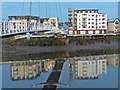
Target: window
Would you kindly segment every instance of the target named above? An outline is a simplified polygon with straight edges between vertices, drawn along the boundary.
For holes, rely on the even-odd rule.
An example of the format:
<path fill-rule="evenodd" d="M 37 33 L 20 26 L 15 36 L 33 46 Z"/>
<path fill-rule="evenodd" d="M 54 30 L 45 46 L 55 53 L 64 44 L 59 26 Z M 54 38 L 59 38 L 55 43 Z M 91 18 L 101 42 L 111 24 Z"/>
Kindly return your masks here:
<path fill-rule="evenodd" d="M 101 19 L 104 20 L 105 20 L 105 18 Z"/>
<path fill-rule="evenodd" d="M 73 15 L 76 16 L 77 16 L 77 14 Z"/>
<path fill-rule="evenodd" d="M 102 24 L 105 24 L 105 22 L 102 22 Z"/>
<path fill-rule="evenodd" d="M 91 23 L 94 24 L 94 22 Z"/>
<path fill-rule="evenodd" d="M 17 24 L 13 23 L 14 29 L 16 29 L 16 25 Z"/>
<path fill-rule="evenodd" d="M 102 15 L 102 17 L 105 17 L 105 15 Z"/>
<path fill-rule="evenodd" d="M 83 26 L 83 28 L 86 28 L 86 26 Z"/>
<path fill-rule="evenodd" d="M 21 26 L 19 28 L 21 31 Z"/>
<path fill-rule="evenodd" d="M 105 61 L 102 61 L 102 63 L 105 63 Z"/>
<path fill-rule="evenodd" d="M 9 32 L 12 33 L 12 31 Z"/>
<path fill-rule="evenodd" d="M 118 20 L 117 22 L 116 20 L 115 24 L 119 24 Z"/>
<path fill-rule="evenodd" d="M 102 28 L 105 28 L 105 26 L 102 26 Z"/>
<path fill-rule="evenodd" d="M 94 28 L 94 26 L 91 27 Z"/>
<path fill-rule="evenodd" d="M 12 20 L 15 20 L 15 18 L 12 18 Z"/>
<path fill-rule="evenodd" d="M 94 15 L 91 16 L 94 17 Z"/>

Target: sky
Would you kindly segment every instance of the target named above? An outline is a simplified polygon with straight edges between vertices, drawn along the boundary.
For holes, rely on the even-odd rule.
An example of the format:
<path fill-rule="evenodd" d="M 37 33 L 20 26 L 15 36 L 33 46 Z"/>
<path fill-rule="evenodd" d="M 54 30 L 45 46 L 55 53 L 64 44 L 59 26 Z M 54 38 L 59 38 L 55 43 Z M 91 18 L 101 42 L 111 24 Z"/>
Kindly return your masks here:
<path fill-rule="evenodd" d="M 98 9 L 100 13 L 104 13 L 108 14 L 108 19 L 113 19 L 118 17 L 118 2 L 32 2 L 31 7 L 31 15 L 43 17 L 58 17 L 61 22 L 66 22 L 68 19 L 68 8 L 81 9 Z M 8 19 L 8 16 L 25 15 L 30 15 L 30 2 L 2 2 L 2 19 Z"/>

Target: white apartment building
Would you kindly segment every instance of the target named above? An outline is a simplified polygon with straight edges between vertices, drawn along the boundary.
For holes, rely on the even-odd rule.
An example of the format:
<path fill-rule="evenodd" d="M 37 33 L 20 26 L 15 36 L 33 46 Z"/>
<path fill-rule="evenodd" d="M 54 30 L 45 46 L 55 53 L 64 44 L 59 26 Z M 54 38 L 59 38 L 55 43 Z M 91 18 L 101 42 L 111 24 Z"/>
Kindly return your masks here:
<path fill-rule="evenodd" d="M 97 10 L 76 10 L 69 8 L 68 11 L 68 18 L 69 30 L 69 34 L 76 34 L 74 35 L 79 34 L 77 35 L 81 34 L 85 35 L 86 34 L 92 34 L 90 35 L 95 34 L 105 34 L 107 31 L 107 14 L 99 13 L 99 11 Z"/>
<path fill-rule="evenodd" d="M 101 56 L 91 57 L 87 56 L 89 57 L 81 57 L 75 58 L 73 62 L 70 64 L 72 65 L 70 69 L 70 79 L 97 79 L 99 75 L 106 74 L 107 70 L 106 72 L 107 68 L 107 62 L 106 58 L 105 60 L 103 56 L 101 59 Z"/>
<path fill-rule="evenodd" d="M 9 16 L 8 19 L 9 17 L 8 24 L 8 29 L 7 33 L 18 33 L 32 30 L 37 30 L 37 29 L 39 26 L 40 22 L 39 21 L 39 17 L 33 16 Z"/>

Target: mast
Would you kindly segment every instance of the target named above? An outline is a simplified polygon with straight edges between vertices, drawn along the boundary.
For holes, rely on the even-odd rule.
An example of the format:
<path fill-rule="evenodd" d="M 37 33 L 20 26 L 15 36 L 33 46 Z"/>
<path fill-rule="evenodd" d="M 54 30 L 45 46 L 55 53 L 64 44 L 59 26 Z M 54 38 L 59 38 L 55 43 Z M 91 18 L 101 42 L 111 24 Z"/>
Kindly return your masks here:
<path fill-rule="evenodd" d="M 29 28 L 28 26 L 30 32 L 31 26 L 31 10 L 32 6 L 32 2 L 31 0 L 30 5 L 29 18 L 28 16 L 29 20 L 28 22 L 29 24 Z"/>

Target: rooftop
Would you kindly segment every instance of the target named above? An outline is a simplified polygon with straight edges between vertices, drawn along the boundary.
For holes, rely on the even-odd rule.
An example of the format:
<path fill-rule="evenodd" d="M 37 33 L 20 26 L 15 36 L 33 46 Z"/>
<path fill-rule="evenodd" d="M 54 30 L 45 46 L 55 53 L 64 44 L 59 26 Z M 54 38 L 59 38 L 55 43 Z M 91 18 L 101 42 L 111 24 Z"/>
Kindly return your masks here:
<path fill-rule="evenodd" d="M 20 19 L 29 19 L 29 18 L 37 20 L 40 18 L 37 16 L 31 16 L 27 15 L 29 16 L 8 16 L 9 20 L 13 19 L 11 18 Z"/>
<path fill-rule="evenodd" d="M 111 23 L 115 22 L 115 20 L 118 20 L 120 23 L 120 19 L 119 18 L 116 18 L 112 19 L 108 19 L 108 22 Z"/>
<path fill-rule="evenodd" d="M 77 9 L 74 11 L 100 11 L 97 9 Z"/>

